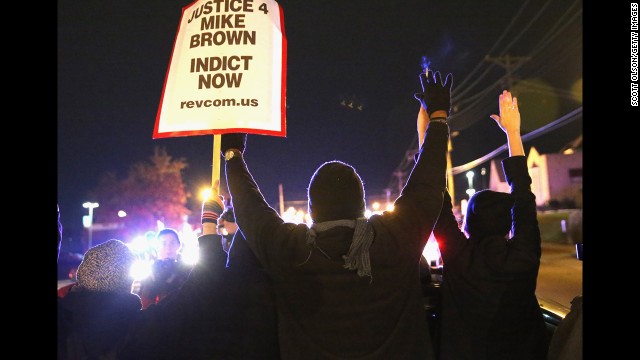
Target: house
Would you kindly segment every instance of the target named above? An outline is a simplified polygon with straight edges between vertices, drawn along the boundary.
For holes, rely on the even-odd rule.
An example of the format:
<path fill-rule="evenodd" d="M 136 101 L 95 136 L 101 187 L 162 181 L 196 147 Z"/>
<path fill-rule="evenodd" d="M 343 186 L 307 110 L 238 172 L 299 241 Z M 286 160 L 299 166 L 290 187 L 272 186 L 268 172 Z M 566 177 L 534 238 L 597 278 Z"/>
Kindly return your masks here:
<path fill-rule="evenodd" d="M 531 188 L 536 197 L 536 202 L 539 207 L 548 206 L 552 203 L 565 204 L 572 204 L 578 208 L 582 208 L 583 162 L 582 150 L 565 151 L 560 153 L 540 154 L 535 147 L 530 147 L 527 159 L 527 164 L 532 181 Z M 500 159 L 491 160 L 489 188 L 495 191 L 510 192 L 509 186 L 505 180 Z"/>

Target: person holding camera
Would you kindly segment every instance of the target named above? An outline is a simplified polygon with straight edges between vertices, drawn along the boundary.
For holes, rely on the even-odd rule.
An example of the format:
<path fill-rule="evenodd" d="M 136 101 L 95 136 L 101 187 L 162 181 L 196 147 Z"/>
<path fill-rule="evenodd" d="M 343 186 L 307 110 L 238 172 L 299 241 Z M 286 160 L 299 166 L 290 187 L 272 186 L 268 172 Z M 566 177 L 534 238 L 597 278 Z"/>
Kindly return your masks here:
<path fill-rule="evenodd" d="M 164 228 L 157 233 L 156 240 L 160 247 L 158 251 L 158 257 L 153 262 L 150 276 L 141 281 L 138 293 L 142 301 L 143 309 L 147 308 L 152 304 L 156 304 L 164 298 L 171 292 L 180 287 L 186 280 L 193 266 L 187 264 L 180 259 L 180 251 L 182 247 L 182 242 L 177 231 L 171 228 Z"/>

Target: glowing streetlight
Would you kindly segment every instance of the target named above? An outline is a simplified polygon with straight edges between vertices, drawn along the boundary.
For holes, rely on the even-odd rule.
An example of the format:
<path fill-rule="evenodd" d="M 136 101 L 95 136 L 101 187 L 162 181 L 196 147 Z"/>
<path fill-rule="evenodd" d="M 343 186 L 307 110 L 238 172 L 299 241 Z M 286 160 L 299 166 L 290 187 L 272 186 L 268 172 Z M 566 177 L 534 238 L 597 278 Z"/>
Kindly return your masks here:
<path fill-rule="evenodd" d="M 475 192 L 475 190 L 473 187 L 473 182 L 474 172 L 472 171 L 468 171 L 466 174 L 469 183 L 469 187 L 466 191 L 470 198 Z"/>
<path fill-rule="evenodd" d="M 93 214 L 93 209 L 99 207 L 99 203 L 95 202 L 85 202 L 84 204 L 83 202 L 83 207 L 88 209 L 88 214 L 89 215 L 83 216 L 83 226 L 88 229 L 88 249 L 92 247 L 92 236 Z"/>

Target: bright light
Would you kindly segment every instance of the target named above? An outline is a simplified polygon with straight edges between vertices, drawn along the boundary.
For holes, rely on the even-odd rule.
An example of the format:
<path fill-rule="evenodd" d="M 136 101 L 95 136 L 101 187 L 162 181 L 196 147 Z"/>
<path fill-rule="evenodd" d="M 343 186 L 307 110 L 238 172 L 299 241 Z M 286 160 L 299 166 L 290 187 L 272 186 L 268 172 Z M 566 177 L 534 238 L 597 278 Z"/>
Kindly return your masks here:
<path fill-rule="evenodd" d="M 127 216 L 127 213 L 123 210 L 119 210 L 117 214 L 118 217 L 122 218 Z"/>
<path fill-rule="evenodd" d="M 194 265 L 198 262 L 199 258 L 199 252 L 198 235 L 193 229 L 191 225 L 187 223 L 185 218 L 180 234 L 180 238 L 182 241 L 182 246 L 180 251 L 181 255 L 181 261 L 189 265 Z"/>
<path fill-rule="evenodd" d="M 438 243 L 432 233 L 423 251 L 423 255 L 427 260 L 430 265 L 435 264 L 438 268 L 441 264 L 441 254 Z"/>
<path fill-rule="evenodd" d="M 84 208 L 88 208 L 91 213 L 94 207 L 95 208 L 99 207 L 99 203 L 95 202 L 87 202 L 83 203 L 83 205 Z"/>
<path fill-rule="evenodd" d="M 130 270 L 130 276 L 136 281 L 140 281 L 146 278 L 151 275 L 152 271 L 152 265 L 153 261 L 145 260 L 136 260 L 132 266 Z"/>
<path fill-rule="evenodd" d="M 93 209 L 99 207 L 99 203 L 95 202 L 85 202 L 84 204 L 83 202 L 83 207 L 88 209 L 89 210 L 88 215 L 84 216 L 83 217 L 82 222 L 83 220 L 83 226 L 86 228 L 90 228 L 92 227 L 93 219 Z M 91 245 L 91 240 L 90 243 L 89 245 Z"/>
<path fill-rule="evenodd" d="M 129 247 L 134 253 L 139 254 L 146 252 L 149 249 L 150 245 L 147 238 L 144 236 L 136 236 L 128 245 Z"/>
<path fill-rule="evenodd" d="M 468 171 L 466 174 L 466 175 L 468 179 L 469 184 L 469 188 L 473 188 L 473 182 L 474 172 L 472 171 Z"/>
<path fill-rule="evenodd" d="M 461 212 L 463 217 L 466 216 L 468 201 L 467 199 L 462 199 L 460 204 Z"/>
<path fill-rule="evenodd" d="M 83 227 L 87 228 L 91 227 L 92 223 L 92 217 L 89 215 L 83 215 L 82 221 L 83 225 Z"/>
<path fill-rule="evenodd" d="M 466 174 L 469 183 L 469 187 L 466 191 L 470 198 L 475 192 L 475 190 L 473 187 L 473 182 L 474 172 L 472 171 L 468 171 Z"/>
<path fill-rule="evenodd" d="M 392 203 L 388 203 L 386 209 L 386 211 L 393 211 L 394 209 L 394 204 Z"/>
<path fill-rule="evenodd" d="M 189 265 L 194 265 L 198 262 L 199 258 L 199 248 L 196 246 L 186 246 L 181 252 L 181 261 Z"/>
<path fill-rule="evenodd" d="M 303 210 L 297 210 L 293 207 L 291 205 L 282 215 L 282 217 L 285 222 L 293 223 L 298 224 L 306 222 L 304 221 L 306 214 Z"/>
<path fill-rule="evenodd" d="M 373 211 L 375 211 L 379 210 L 381 206 L 379 202 L 373 202 L 371 206 Z"/>
<path fill-rule="evenodd" d="M 209 198 L 211 194 L 211 188 L 203 188 L 200 192 L 200 197 L 202 201 L 203 201 Z"/>

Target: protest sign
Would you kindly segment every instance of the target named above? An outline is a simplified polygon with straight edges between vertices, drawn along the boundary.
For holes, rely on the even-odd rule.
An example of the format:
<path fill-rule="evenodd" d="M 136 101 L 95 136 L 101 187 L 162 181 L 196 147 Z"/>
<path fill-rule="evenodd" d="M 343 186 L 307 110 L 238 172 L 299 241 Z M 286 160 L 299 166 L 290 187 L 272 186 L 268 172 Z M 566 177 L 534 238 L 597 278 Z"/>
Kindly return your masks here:
<path fill-rule="evenodd" d="M 286 137 L 286 41 L 282 8 L 274 0 L 198 0 L 182 9 L 182 14 L 161 97 L 153 133 L 153 138 L 232 133 L 241 132 Z"/>

